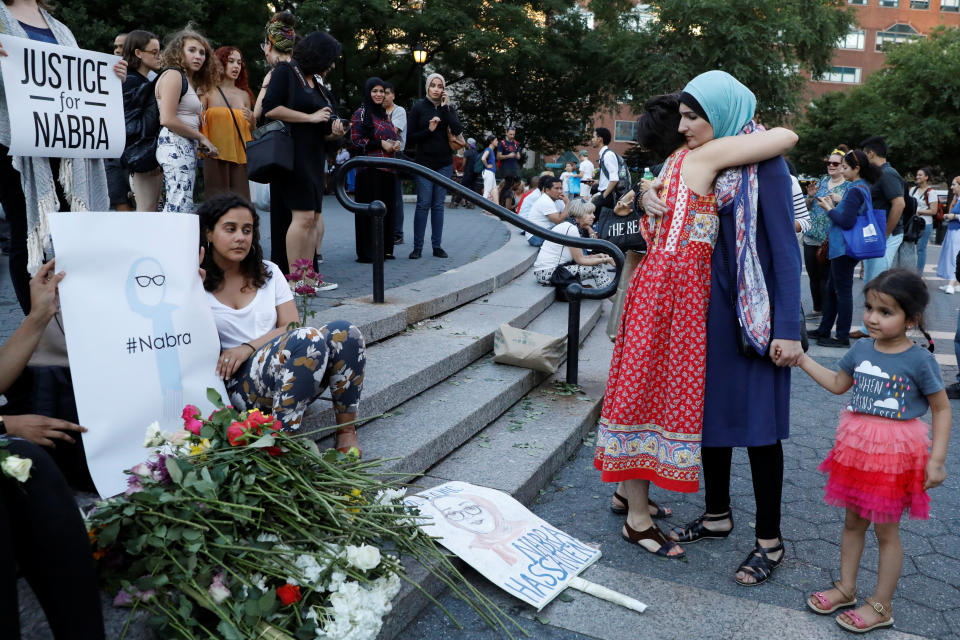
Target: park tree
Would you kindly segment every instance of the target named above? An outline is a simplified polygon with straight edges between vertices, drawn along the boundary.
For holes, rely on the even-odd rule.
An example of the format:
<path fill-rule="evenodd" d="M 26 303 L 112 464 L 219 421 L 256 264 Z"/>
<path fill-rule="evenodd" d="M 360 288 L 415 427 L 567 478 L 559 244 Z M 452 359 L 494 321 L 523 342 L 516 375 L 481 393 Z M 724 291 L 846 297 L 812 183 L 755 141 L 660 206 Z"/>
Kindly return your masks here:
<path fill-rule="evenodd" d="M 823 155 L 841 142 L 853 147 L 869 135 L 881 135 L 887 140 L 890 161 L 903 173 L 911 173 L 920 166 L 932 165 L 941 178 L 948 180 L 960 172 L 960 158 L 956 153 L 957 133 L 960 129 L 960 79 L 956 71 L 960 66 L 960 29 L 940 27 L 926 38 L 894 46 L 887 50 L 884 68 L 868 77 L 863 84 L 846 92 L 831 92 L 813 101 L 796 128 L 801 140 L 793 152 L 800 170 L 817 175 L 821 173 Z"/>

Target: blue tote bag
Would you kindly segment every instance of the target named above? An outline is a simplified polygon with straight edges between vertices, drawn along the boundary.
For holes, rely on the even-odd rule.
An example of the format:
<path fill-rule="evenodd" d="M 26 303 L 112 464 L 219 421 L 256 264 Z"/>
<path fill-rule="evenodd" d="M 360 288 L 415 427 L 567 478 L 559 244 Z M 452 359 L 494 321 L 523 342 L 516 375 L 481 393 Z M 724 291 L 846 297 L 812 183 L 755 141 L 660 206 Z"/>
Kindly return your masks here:
<path fill-rule="evenodd" d="M 853 226 L 849 229 L 841 229 L 846 247 L 846 255 L 857 260 L 884 257 L 886 249 L 886 216 L 884 211 L 873 209 L 869 191 L 862 185 L 856 185 L 865 191 L 865 205 L 859 213 Z"/>

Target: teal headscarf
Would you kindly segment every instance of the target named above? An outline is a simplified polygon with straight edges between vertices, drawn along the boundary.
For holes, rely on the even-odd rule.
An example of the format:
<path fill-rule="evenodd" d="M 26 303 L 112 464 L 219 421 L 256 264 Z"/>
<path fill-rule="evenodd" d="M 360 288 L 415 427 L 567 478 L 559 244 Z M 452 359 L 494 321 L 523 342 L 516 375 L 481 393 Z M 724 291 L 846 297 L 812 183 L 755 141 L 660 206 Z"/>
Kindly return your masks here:
<path fill-rule="evenodd" d="M 737 135 L 753 118 L 756 107 L 756 98 L 752 91 L 727 72 L 716 70 L 711 70 L 697 76 L 687 84 L 684 90 L 698 101 L 714 130 L 715 138 Z"/>

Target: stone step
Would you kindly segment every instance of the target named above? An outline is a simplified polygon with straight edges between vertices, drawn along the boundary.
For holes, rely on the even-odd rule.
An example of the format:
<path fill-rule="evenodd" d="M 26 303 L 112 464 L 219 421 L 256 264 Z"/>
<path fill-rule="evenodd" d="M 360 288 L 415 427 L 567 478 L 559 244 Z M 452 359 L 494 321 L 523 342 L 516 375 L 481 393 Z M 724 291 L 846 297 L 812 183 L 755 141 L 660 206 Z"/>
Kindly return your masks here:
<path fill-rule="evenodd" d="M 556 375 L 540 379 L 539 384 L 515 403 L 511 408 L 434 466 L 416 482 L 418 487 L 428 488 L 450 480 L 460 480 L 501 490 L 530 505 L 556 471 L 582 446 L 592 446 L 592 436 L 601 408 L 610 360 L 612 346 L 601 325 L 595 328 L 585 339 L 580 350 L 579 391 L 568 395 L 555 382 L 564 380 L 562 366 Z M 403 632 L 425 607 L 431 604 L 424 591 L 437 598 L 445 586 L 419 566 L 408 566 L 409 575 L 419 586 L 405 585 L 394 601 L 393 612 L 386 618 L 378 640 L 390 640 Z M 462 569 L 464 564 L 458 561 L 456 565 Z"/>
<path fill-rule="evenodd" d="M 490 337 L 478 339 L 472 344 L 479 345 L 482 353 L 448 377 L 431 384 L 421 393 L 390 410 L 390 414 L 369 423 L 363 427 L 360 436 L 365 458 L 395 458 L 384 465 L 386 470 L 411 475 L 423 473 L 488 425 L 549 375 L 527 369 L 494 363 L 491 356 L 492 330 Z M 530 331 L 558 337 L 566 336 L 568 304 L 554 303 L 527 326 Z M 580 322 L 581 340 L 585 339 L 600 317 L 602 304 L 598 301 L 582 301 Z M 455 323 L 449 327 L 443 319 L 443 331 L 450 328 L 457 332 L 461 330 Z M 566 369 L 561 365 L 557 374 L 562 380 Z M 403 340 L 401 336 L 384 344 Z M 429 375 L 414 373 L 413 377 Z"/>

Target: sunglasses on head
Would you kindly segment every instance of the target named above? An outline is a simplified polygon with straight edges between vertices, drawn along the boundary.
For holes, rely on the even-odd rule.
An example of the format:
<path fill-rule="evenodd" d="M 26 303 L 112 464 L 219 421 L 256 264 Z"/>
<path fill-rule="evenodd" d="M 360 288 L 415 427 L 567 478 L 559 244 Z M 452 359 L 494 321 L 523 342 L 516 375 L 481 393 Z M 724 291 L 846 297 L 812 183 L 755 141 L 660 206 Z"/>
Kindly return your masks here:
<path fill-rule="evenodd" d="M 833 161 L 828 161 L 827 164 L 827 166 L 840 166 L 841 162 Z"/>

